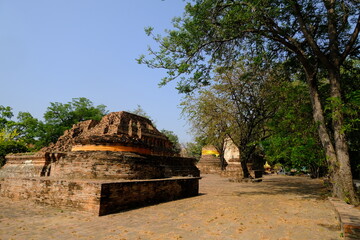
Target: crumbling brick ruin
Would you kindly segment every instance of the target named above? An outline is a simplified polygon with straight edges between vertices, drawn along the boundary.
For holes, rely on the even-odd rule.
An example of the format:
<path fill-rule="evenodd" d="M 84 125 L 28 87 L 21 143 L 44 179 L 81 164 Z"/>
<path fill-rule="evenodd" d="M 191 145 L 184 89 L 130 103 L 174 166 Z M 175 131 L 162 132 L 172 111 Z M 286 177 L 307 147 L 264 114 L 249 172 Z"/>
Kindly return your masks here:
<path fill-rule="evenodd" d="M 57 206 L 65 206 L 92 212 L 98 215 L 103 215 L 139 206 L 198 195 L 199 171 L 195 165 L 195 159 L 175 156 L 172 150 L 172 143 L 152 125 L 151 121 L 143 117 L 126 112 L 113 112 L 103 117 L 101 121 L 88 120 L 74 125 L 72 129 L 65 131 L 64 135 L 55 143 L 36 153 L 15 154 L 6 156 L 7 162 L 0 171 L 0 196 L 5 196 L 14 199 L 27 199 Z"/>
<path fill-rule="evenodd" d="M 217 151 L 215 147 L 211 145 L 207 145 L 202 148 L 201 158 L 197 164 L 197 166 L 201 172 L 203 174 L 216 173 L 220 173 L 222 169 L 221 168 L 221 162 L 218 151 Z"/>
<path fill-rule="evenodd" d="M 239 150 L 229 137 L 225 142 L 224 149 L 224 158 L 226 162 L 222 168 L 222 166 L 219 152 L 217 150 L 214 146 L 210 145 L 204 146 L 202 149 L 202 154 L 200 159 L 197 165 L 202 174 L 218 174 L 224 177 L 229 178 L 229 180 L 237 182 L 244 181 L 244 177 L 243 168 L 240 161 L 240 154 Z M 263 159 L 256 159 L 254 158 L 250 160 L 253 161 L 246 164 L 251 178 L 262 178 L 263 173 L 264 169 L 263 165 Z"/>
<path fill-rule="evenodd" d="M 197 166 L 200 170 L 202 174 L 218 174 L 224 177 L 228 178 L 232 181 L 241 181 L 243 178 L 243 170 L 240 163 L 240 156 L 238 148 L 236 147 L 229 138 L 225 143 L 224 158 L 226 162 L 226 166 L 222 170 L 221 161 L 219 153 L 214 146 L 210 145 L 204 146 L 202 150 L 202 154 Z"/>

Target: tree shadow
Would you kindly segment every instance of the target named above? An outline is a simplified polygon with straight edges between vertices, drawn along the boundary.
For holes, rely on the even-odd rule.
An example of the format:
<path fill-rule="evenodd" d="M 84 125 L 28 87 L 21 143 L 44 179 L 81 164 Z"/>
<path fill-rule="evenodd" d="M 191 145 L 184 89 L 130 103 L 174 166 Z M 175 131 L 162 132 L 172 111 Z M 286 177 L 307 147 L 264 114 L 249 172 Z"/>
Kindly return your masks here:
<path fill-rule="evenodd" d="M 237 196 L 256 195 L 292 195 L 306 199 L 324 200 L 329 196 L 329 192 L 323 184 L 319 180 L 315 180 L 303 177 L 295 177 L 287 176 L 279 177 L 278 176 L 265 178 L 262 182 L 250 184 L 245 184 L 241 187 L 242 191 L 236 191 L 232 193 Z M 254 186 L 253 184 L 256 184 L 256 191 L 253 190 Z"/>

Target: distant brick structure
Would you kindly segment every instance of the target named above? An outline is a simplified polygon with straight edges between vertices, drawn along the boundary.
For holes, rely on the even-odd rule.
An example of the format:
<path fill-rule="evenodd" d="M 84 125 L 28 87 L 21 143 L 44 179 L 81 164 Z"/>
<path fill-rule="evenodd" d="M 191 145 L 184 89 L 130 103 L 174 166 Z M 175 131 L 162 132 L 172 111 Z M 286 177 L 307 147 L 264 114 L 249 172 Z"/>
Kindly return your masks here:
<path fill-rule="evenodd" d="M 219 155 L 219 154 L 215 147 L 211 145 L 207 145 L 202 148 L 202 152 L 201 157 L 198 163 L 197 162 L 197 166 L 202 174 L 216 173 L 220 173 L 222 169 L 221 168 L 221 161 Z"/>
<path fill-rule="evenodd" d="M 101 121 L 88 120 L 74 125 L 72 129 L 65 131 L 64 135 L 55 143 L 34 154 L 25 153 L 6 156 L 7 162 L 0 171 L 0 196 L 5 196 L 14 199 L 26 199 L 58 206 L 65 206 L 92 212 L 98 215 L 103 215 L 138 206 L 198 195 L 199 170 L 195 166 L 196 159 L 177 157 L 172 150 L 172 143 L 152 125 L 151 120 L 126 112 L 114 112 L 103 117 Z"/>
<path fill-rule="evenodd" d="M 226 165 L 224 169 L 222 169 L 221 162 L 219 155 L 219 153 L 214 146 L 210 145 L 204 146 L 202 150 L 202 154 L 197 166 L 202 174 L 213 174 L 211 173 L 219 174 L 224 177 L 226 177 L 233 181 L 240 181 L 243 177 L 243 171 L 240 162 L 240 154 L 238 149 L 230 139 L 225 140 L 224 157 L 226 161 Z"/>

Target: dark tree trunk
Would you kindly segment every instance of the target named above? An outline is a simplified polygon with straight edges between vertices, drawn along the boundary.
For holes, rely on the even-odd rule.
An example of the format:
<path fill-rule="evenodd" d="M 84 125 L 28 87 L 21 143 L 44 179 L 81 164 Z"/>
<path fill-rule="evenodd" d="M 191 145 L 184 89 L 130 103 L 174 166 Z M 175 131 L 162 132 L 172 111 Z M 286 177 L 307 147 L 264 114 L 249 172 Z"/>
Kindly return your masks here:
<path fill-rule="evenodd" d="M 318 124 L 318 133 L 322 144 L 324 148 L 328 164 L 331 181 L 333 188 L 333 193 L 335 196 L 357 205 L 359 202 L 354 189 L 349 159 L 347 143 L 345 137 L 345 135 L 342 130 L 343 126 L 343 117 L 340 108 L 333 108 L 333 122 L 335 147 L 332 142 L 329 134 L 326 128 L 324 116 L 317 87 L 316 84 L 315 73 L 308 69 L 307 70 L 307 77 L 311 100 L 313 111 L 314 122 Z M 330 79 L 332 91 L 332 97 L 340 99 L 340 93 L 339 88 L 336 83 L 332 83 L 337 79 Z"/>
<path fill-rule="evenodd" d="M 337 167 L 333 177 L 333 191 L 334 195 L 348 202 L 355 204 L 359 204 L 359 200 L 356 194 L 353 182 L 352 174 L 350 165 L 350 161 L 348 149 L 348 145 L 346 139 L 344 131 L 344 121 L 341 103 L 342 102 L 340 90 L 340 85 L 339 81 L 340 77 L 340 71 L 332 69 L 333 70 L 329 70 L 329 74 L 331 90 L 331 98 L 336 101 L 332 107 L 332 124 L 334 133 L 334 137 L 335 151 L 337 158 Z"/>
<path fill-rule="evenodd" d="M 221 166 L 221 170 L 225 170 L 226 169 L 227 163 L 224 157 L 224 153 L 221 153 L 220 156 Z"/>
<path fill-rule="evenodd" d="M 249 158 L 250 160 L 251 153 L 253 150 L 253 148 L 249 149 L 249 147 L 247 147 L 245 143 L 242 143 L 246 146 L 242 146 L 239 148 L 240 154 L 240 162 L 242 167 L 243 173 L 243 177 L 246 178 L 250 178 L 251 176 L 250 172 L 248 168 Z M 245 140 L 244 142 L 246 142 Z"/>
<path fill-rule="evenodd" d="M 245 159 L 240 161 L 242 167 L 243 173 L 244 178 L 249 178 L 250 176 L 249 170 L 248 169 L 247 162 Z"/>

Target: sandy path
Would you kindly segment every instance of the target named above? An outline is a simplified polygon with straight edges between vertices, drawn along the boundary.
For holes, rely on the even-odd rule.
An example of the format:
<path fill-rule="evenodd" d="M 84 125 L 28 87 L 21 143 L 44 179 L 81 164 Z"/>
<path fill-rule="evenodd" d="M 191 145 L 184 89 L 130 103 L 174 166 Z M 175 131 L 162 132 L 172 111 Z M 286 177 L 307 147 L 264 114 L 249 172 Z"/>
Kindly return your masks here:
<path fill-rule="evenodd" d="M 0 239 L 128 239 L 260 239 L 303 240 L 316 239 L 341 239 L 335 214 L 330 204 L 326 199 L 324 190 L 320 181 L 299 177 L 275 176 L 266 176 L 262 183 L 233 183 L 214 175 L 204 175 L 200 183 L 201 196 L 156 205 L 101 217 L 95 217 L 83 212 L 73 212 L 50 207 L 45 207 L 24 201 L 13 202 L 5 198 L 0 198 Z"/>

